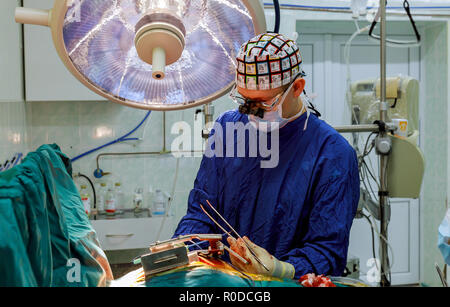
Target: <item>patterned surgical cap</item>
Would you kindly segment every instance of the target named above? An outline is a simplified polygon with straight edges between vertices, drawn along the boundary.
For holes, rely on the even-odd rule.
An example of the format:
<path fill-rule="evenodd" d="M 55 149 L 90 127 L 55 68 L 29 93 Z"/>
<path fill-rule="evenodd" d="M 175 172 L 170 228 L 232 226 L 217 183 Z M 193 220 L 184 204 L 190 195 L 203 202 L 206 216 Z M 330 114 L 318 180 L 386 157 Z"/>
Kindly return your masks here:
<path fill-rule="evenodd" d="M 272 33 L 265 33 L 257 36 L 243 45 L 240 50 L 237 59 L 237 73 L 236 82 L 238 87 L 253 90 L 266 90 L 275 89 L 289 84 L 300 74 L 304 74 L 301 66 L 302 62 L 302 58 L 298 47 L 295 42 L 287 38 L 280 34 Z"/>

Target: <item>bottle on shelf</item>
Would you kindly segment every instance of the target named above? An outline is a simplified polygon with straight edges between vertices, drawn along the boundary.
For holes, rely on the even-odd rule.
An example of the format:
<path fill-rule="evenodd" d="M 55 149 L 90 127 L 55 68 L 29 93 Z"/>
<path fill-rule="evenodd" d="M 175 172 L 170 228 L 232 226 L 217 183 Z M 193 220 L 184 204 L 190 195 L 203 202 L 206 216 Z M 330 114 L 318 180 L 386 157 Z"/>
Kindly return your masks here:
<path fill-rule="evenodd" d="M 166 214 L 167 202 L 167 198 L 165 194 L 160 190 L 156 190 L 155 193 L 153 203 L 152 212 L 152 216 L 163 216 Z"/>
<path fill-rule="evenodd" d="M 117 203 L 116 199 L 116 195 L 114 190 L 112 187 L 108 188 L 105 205 L 106 216 L 115 216 L 116 214 L 116 203 Z"/>
<path fill-rule="evenodd" d="M 143 209 L 143 189 L 138 187 L 139 188 L 136 188 L 133 200 L 134 212 L 137 213 L 141 213 Z"/>
<path fill-rule="evenodd" d="M 99 215 L 103 215 L 107 212 L 105 211 L 106 205 L 106 201 L 108 189 L 107 188 L 107 184 L 103 182 L 100 185 L 100 187 L 97 198 L 97 207 L 98 213 Z"/>
<path fill-rule="evenodd" d="M 82 184 L 80 192 L 81 199 L 83 203 L 84 207 L 84 209 L 87 215 L 90 216 L 91 212 L 91 197 L 87 189 L 87 186 Z"/>
<path fill-rule="evenodd" d="M 116 203 L 116 214 L 122 214 L 124 213 L 125 205 L 125 198 L 124 194 L 122 190 L 122 184 L 119 182 L 118 181 L 115 185 Z"/>

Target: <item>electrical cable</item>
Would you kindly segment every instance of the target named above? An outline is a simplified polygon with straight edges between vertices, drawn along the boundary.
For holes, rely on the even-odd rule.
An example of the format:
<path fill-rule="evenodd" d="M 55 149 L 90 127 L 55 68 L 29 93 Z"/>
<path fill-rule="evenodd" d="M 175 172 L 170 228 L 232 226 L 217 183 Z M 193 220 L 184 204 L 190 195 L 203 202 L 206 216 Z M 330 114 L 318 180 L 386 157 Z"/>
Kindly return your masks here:
<path fill-rule="evenodd" d="M 365 179 L 362 181 L 364 186 L 366 190 L 367 191 L 371 193 L 371 197 L 375 198 L 376 203 L 377 202 L 379 201 L 377 197 L 374 195 L 376 195 L 373 189 L 371 183 L 370 185 L 370 180 L 368 180 L 368 177 L 366 172 L 367 172 L 365 168 L 362 168 L 362 171 L 365 175 Z M 367 184 L 366 182 L 367 179 Z"/>
<path fill-rule="evenodd" d="M 273 0 L 273 3 L 275 11 L 275 22 L 274 33 L 279 33 L 280 29 L 281 21 L 281 11 L 280 7 L 279 0 Z"/>
<path fill-rule="evenodd" d="M 369 158 L 369 160 L 368 158 L 369 164 L 366 163 L 367 166 L 371 166 L 369 168 L 370 171 L 371 169 L 371 173 L 375 174 L 376 173 L 373 166 L 372 161 L 373 160 Z M 372 151 L 375 146 L 374 143 L 373 146 Z M 376 179 L 375 181 L 377 181 Z"/>
<path fill-rule="evenodd" d="M 405 47 L 407 48 L 421 46 L 421 37 L 415 22 L 411 13 L 410 6 L 408 0 L 404 0 L 403 6 L 405 10 L 412 25 L 416 37 L 416 41 L 402 41 L 386 39 L 386 43 L 391 47 Z M 381 14 L 381 6 L 378 11 L 376 16 L 373 21 L 369 31 L 369 37 L 378 41 L 380 41 L 380 36 L 374 35 L 373 32 L 380 18 Z"/>
<path fill-rule="evenodd" d="M 389 270 L 391 270 L 394 264 L 394 252 L 392 247 L 389 243 L 389 242 L 385 236 L 381 235 L 376 226 L 374 229 L 377 234 L 381 240 L 383 240 L 388 246 L 392 254 L 392 264 L 389 263 Z"/>
<path fill-rule="evenodd" d="M 378 184 L 378 180 L 376 178 L 372 172 L 369 168 L 366 162 L 364 160 L 363 164 L 367 172 L 374 181 Z M 379 190 L 380 188 L 380 186 L 378 185 Z"/>
<path fill-rule="evenodd" d="M 377 133 L 374 133 L 374 132 L 370 134 L 367 139 L 364 147 L 364 151 L 360 158 L 362 160 L 361 163 L 364 162 L 365 162 L 365 158 L 368 157 L 375 147 L 375 145 L 373 141 L 372 142 L 370 149 L 367 149 L 369 142 L 372 136 L 377 135 Z M 369 162 L 371 163 L 371 161 L 369 158 Z M 366 164 L 367 166 L 367 163 Z"/>
<path fill-rule="evenodd" d="M 374 227 L 373 228 L 380 240 L 382 240 L 386 243 L 388 247 L 391 252 L 392 256 L 392 263 L 389 262 L 389 256 L 388 259 L 388 264 L 389 270 L 390 272 L 393 267 L 394 263 L 394 251 L 387 238 L 380 234 L 377 227 L 376 226 L 376 222 L 373 222 Z M 368 209 L 364 203 L 364 209 L 365 209 L 370 212 L 369 207 Z M 373 216 L 370 217 L 373 218 Z"/>
<path fill-rule="evenodd" d="M 369 143 L 372 136 L 377 135 L 377 133 L 371 133 L 367 139 L 366 142 L 363 155 L 360 157 L 360 161 L 361 167 L 365 167 L 367 172 L 377 184 L 377 185 L 380 190 L 380 184 L 379 186 L 378 181 L 375 176 L 373 170 L 370 170 L 367 163 L 366 164 L 365 158 L 372 152 L 375 147 L 373 140 L 370 149 L 367 149 Z M 371 163 L 371 161 L 369 158 L 369 162 Z M 370 186 L 370 181 L 369 184 Z"/>
<path fill-rule="evenodd" d="M 417 38 L 420 43 L 421 40 L 421 36 L 418 30 L 414 20 L 413 19 L 410 8 L 410 4 L 409 4 L 408 0 L 405 0 L 403 5 L 408 16 L 412 24 L 413 28 L 414 31 Z"/>
<path fill-rule="evenodd" d="M 93 192 L 94 208 L 95 210 L 97 207 L 97 200 L 95 187 L 93 183 L 89 177 L 83 174 L 79 173 L 75 176 L 77 177 L 81 177 L 87 180 L 89 183 L 91 187 Z"/>
<path fill-rule="evenodd" d="M 386 243 L 391 252 L 392 256 L 392 264 L 390 263 L 388 263 L 389 270 L 391 270 L 394 264 L 394 252 L 392 247 L 388 241 L 387 238 L 380 234 L 377 227 L 376 226 L 376 222 L 372 221 L 374 226 L 373 229 L 376 233 L 378 237 Z M 364 203 L 364 209 L 365 209 L 370 212 L 369 207 L 368 209 Z M 373 220 L 373 216 L 369 216 L 372 218 Z"/>
<path fill-rule="evenodd" d="M 142 120 L 138 126 L 128 133 L 121 137 L 115 140 L 104 145 L 98 147 L 94 149 L 88 151 L 72 159 L 71 162 L 73 163 L 84 157 L 89 155 L 102 149 L 108 147 L 117 143 L 134 140 L 140 140 L 137 138 L 127 138 L 134 133 L 146 122 L 150 115 L 151 115 L 152 111 L 149 111 L 146 115 L 144 119 Z"/>
<path fill-rule="evenodd" d="M 369 217 L 365 214 L 361 212 L 360 213 L 368 222 L 371 228 L 372 242 L 372 250 L 373 258 L 376 259 L 375 243 L 375 239 L 374 226 L 372 222 Z M 378 264 L 377 267 L 378 269 Z"/>
<path fill-rule="evenodd" d="M 371 137 L 378 134 L 377 132 L 372 132 L 367 139 L 366 142 L 364 149 L 364 153 L 363 158 L 367 157 L 371 152 L 373 150 L 374 146 L 372 146 L 370 150 L 367 150 L 367 147 L 370 141 Z"/>

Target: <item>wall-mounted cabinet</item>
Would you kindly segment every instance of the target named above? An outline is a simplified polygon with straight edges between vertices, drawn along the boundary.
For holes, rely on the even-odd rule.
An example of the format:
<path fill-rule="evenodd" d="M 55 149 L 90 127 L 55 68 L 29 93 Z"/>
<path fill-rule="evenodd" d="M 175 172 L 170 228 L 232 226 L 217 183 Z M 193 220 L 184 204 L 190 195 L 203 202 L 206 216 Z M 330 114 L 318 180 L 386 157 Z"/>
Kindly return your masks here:
<path fill-rule="evenodd" d="M 83 85 L 67 70 L 57 54 L 52 41 L 50 28 L 30 25 L 25 25 L 24 35 L 25 45 L 25 61 L 26 101 L 96 101 L 105 100 L 104 98 L 92 92 Z M 24 7 L 47 9 L 52 8 L 54 0 L 24 0 Z"/>
<path fill-rule="evenodd" d="M 8 102 L 23 101 L 23 88 L 22 77 L 23 73 L 22 58 L 22 43 L 21 26 L 14 21 L 14 14 L 15 8 L 19 5 L 20 1 L 18 0 L 4 0 L 0 2 L 0 40 L 2 43 L 0 46 L 0 72 L 1 76 L 0 85 L 0 102 Z"/>

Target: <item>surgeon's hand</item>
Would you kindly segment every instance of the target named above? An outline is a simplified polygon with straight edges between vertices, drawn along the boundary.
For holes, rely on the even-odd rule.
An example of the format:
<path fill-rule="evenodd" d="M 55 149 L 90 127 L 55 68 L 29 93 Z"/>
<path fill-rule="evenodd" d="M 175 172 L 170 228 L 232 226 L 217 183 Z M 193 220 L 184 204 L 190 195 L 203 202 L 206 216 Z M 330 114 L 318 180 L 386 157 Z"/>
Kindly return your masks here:
<path fill-rule="evenodd" d="M 251 242 L 247 237 L 242 238 L 245 240 L 239 239 L 236 240 L 230 237 L 227 240 L 232 250 L 238 254 L 248 262 L 247 264 L 243 263 L 240 259 L 230 254 L 230 258 L 234 266 L 238 267 L 241 270 L 249 273 L 270 276 L 285 279 L 293 279 L 295 274 L 295 269 L 293 265 L 285 262 L 281 262 L 264 249 Z M 261 261 L 267 267 L 268 271 L 257 261 L 246 246 L 245 241 L 250 246 L 253 251 Z"/>

